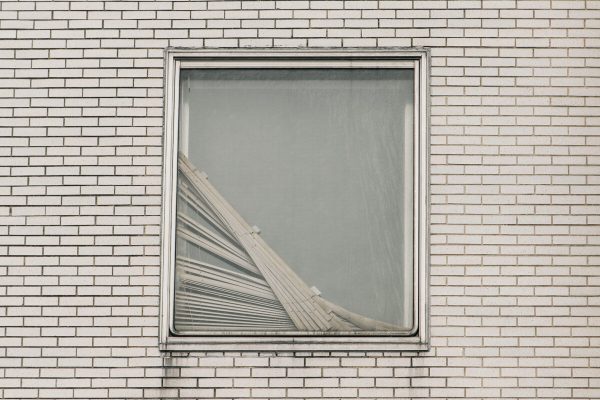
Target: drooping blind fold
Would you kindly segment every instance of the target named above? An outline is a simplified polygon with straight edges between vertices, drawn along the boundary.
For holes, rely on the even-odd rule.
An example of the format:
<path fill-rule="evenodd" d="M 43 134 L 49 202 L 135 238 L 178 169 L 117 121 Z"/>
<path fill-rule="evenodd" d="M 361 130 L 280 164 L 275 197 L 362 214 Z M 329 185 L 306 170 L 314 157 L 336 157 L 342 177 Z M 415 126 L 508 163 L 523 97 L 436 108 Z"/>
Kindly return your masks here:
<path fill-rule="evenodd" d="M 202 70 L 182 70 L 180 93 L 180 167 L 178 178 L 175 319 L 177 331 L 307 331 L 399 330 L 412 326 L 412 244 L 413 71 L 400 69 L 210 69 Z"/>

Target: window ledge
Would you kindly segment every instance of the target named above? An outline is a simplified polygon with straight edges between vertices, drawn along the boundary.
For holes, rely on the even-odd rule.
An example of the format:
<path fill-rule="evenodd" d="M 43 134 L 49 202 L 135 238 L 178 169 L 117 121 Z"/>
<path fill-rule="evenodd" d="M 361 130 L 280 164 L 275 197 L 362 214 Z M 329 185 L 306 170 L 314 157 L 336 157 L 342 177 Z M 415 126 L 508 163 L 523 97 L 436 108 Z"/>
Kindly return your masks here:
<path fill-rule="evenodd" d="M 430 349 L 429 345 L 420 341 L 418 337 L 359 337 L 345 336 L 325 337 L 321 336 L 299 337 L 227 337 L 223 336 L 217 337 L 178 337 L 172 336 L 160 344 L 159 349 L 164 352 L 197 351 L 426 351 Z"/>

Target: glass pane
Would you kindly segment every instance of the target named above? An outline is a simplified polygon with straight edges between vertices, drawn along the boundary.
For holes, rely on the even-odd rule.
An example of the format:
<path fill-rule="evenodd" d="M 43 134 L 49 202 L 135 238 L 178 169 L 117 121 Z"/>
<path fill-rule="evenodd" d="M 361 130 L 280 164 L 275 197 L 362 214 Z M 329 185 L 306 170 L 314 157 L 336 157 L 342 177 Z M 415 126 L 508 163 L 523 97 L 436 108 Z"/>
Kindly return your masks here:
<path fill-rule="evenodd" d="M 413 71 L 405 69 L 210 69 L 181 71 L 177 245 L 175 326 L 178 331 L 391 331 L 412 327 L 412 257 Z"/>

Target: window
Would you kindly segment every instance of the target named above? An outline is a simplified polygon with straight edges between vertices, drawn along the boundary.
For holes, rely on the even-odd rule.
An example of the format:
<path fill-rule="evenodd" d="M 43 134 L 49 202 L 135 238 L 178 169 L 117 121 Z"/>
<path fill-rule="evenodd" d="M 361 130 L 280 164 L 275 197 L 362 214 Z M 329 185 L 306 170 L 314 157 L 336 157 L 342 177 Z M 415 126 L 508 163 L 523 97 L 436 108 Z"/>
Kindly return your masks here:
<path fill-rule="evenodd" d="M 163 266 L 161 343 L 165 349 L 249 349 L 372 349 L 423 348 L 427 341 L 426 273 L 427 203 L 426 98 L 427 80 L 426 53 L 419 51 L 195 51 L 174 49 L 167 52 L 163 229 Z"/>

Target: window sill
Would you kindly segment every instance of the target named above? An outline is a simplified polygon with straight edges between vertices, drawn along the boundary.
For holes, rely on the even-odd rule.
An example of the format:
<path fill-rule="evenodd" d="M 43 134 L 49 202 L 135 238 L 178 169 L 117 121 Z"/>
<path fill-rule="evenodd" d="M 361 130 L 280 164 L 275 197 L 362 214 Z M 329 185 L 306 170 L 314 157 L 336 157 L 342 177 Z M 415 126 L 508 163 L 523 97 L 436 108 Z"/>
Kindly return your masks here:
<path fill-rule="evenodd" d="M 178 351 L 301 351 L 429 351 L 429 345 L 421 341 L 418 336 L 412 337 L 361 337 L 343 336 L 327 337 L 319 336 L 273 337 L 259 337 L 255 336 L 247 337 L 183 337 L 171 336 L 159 344 L 159 350 L 167 352 Z"/>

